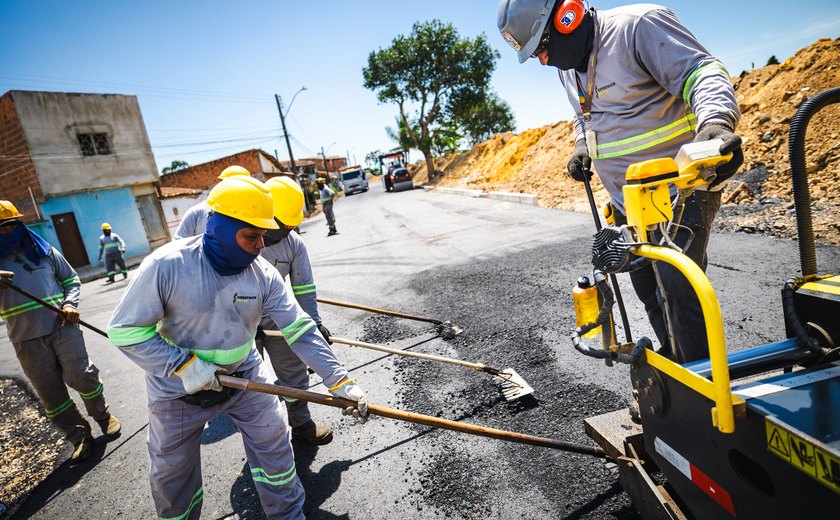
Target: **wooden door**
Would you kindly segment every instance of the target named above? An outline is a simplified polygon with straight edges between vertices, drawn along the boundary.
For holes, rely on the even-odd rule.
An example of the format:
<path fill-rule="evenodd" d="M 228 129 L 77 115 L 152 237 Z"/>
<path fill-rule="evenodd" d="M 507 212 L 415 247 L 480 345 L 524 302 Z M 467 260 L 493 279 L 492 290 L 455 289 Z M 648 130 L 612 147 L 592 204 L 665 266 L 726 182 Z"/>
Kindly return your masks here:
<path fill-rule="evenodd" d="M 72 212 L 54 215 L 51 218 L 60 243 L 63 255 L 74 268 L 85 266 L 90 264 L 76 221 L 74 214 Z"/>

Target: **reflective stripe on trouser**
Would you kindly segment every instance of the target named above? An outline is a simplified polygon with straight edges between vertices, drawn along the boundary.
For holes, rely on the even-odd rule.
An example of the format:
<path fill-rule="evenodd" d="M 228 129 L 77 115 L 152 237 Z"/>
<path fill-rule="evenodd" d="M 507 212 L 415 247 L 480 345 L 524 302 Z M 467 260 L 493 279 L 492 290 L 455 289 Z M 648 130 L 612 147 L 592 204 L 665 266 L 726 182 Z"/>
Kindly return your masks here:
<path fill-rule="evenodd" d="M 258 350 L 263 357 L 267 356 L 277 377 L 282 385 L 294 388 L 306 390 L 309 388 L 309 375 L 306 364 L 293 352 L 284 338 L 275 336 L 266 336 L 260 343 Z M 307 402 L 289 398 L 283 398 L 288 412 L 289 425 L 293 427 L 301 425 L 309 421 L 311 417 Z"/>
<path fill-rule="evenodd" d="M 64 324 L 51 334 L 14 344 L 17 357 L 27 377 L 44 405 L 47 417 L 62 430 L 69 441 L 76 444 L 86 436 L 92 434 L 90 424 L 82 417 L 75 403 L 68 393 L 65 383 L 78 392 L 82 398 L 88 414 L 97 422 L 108 419 L 109 411 L 102 392 L 102 385 L 97 367 L 90 363 L 82 334 L 77 325 Z"/>
<path fill-rule="evenodd" d="M 117 272 L 115 268 L 118 264 L 121 273 L 126 274 L 127 272 L 125 261 L 122 255 L 108 256 L 106 255 L 105 261 L 106 265 L 107 275 L 110 279 L 113 279 Z"/>
<path fill-rule="evenodd" d="M 287 424 L 285 411 L 275 396 L 239 390 L 232 398 L 220 405 L 204 409 L 178 400 L 152 402 L 149 406 L 149 426 L 148 441 L 151 489 L 158 516 L 164 519 L 196 519 L 200 517 L 203 493 L 200 456 L 200 443 L 205 424 L 222 412 L 227 413 L 240 431 L 248 460 L 263 509 L 268 518 L 303 519 L 304 490 L 296 474 L 291 443 L 291 433 Z M 265 369 L 261 363 L 243 374 L 243 378 L 261 382 L 269 382 Z"/>

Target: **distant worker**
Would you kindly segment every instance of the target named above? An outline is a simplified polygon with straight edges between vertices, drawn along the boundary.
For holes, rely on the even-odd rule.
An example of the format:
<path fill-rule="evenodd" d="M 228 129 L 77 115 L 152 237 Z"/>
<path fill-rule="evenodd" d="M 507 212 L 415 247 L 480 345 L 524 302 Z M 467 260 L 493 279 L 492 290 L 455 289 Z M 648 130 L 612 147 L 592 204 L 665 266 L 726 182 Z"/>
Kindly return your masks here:
<path fill-rule="evenodd" d="M 99 261 L 102 261 L 103 250 L 105 255 L 105 262 L 108 279 L 106 283 L 115 283 L 116 269 L 118 265 L 125 280 L 128 272 L 123 255 L 125 252 L 125 243 L 121 237 L 112 231 L 111 225 L 106 222 L 101 225 L 102 233 L 99 240 Z"/>
<path fill-rule="evenodd" d="M 255 348 L 255 336 L 262 317 L 267 314 L 280 329 L 291 349 L 322 378 L 325 386 L 335 396 L 357 401 L 357 407 L 345 410 L 364 421 L 368 415 L 366 395 L 336 359 L 313 321 L 296 303 L 277 270 L 258 254 L 264 248 L 263 235 L 268 229 L 276 229 L 271 194 L 262 182 L 250 177 L 236 176 L 222 180 L 209 193 L 208 204 L 212 211 L 203 235 L 171 242 L 145 258 L 112 316 L 108 331 L 111 342 L 146 372 L 149 418 L 148 443 L 151 491 L 159 518 L 200 518 L 203 494 L 200 456 L 201 436 L 207 422 L 226 412 L 240 430 L 254 483 L 267 518 L 303 519 L 304 490 L 296 473 L 290 430 L 278 399 L 271 395 L 222 387 L 215 374 L 229 374 L 253 381 L 270 384 L 265 366 Z"/>
<path fill-rule="evenodd" d="M 192 206 L 185 212 L 175 233 L 172 239 L 177 239 L 186 238 L 199 235 L 204 233 L 211 210 L 205 200 Z M 217 178 L 222 180 L 229 177 L 240 175 L 251 177 L 251 173 L 243 167 L 235 165 L 225 168 Z"/>
<path fill-rule="evenodd" d="M 41 237 L 26 227 L 21 220 L 23 216 L 10 201 L 0 200 L 0 317 L 5 323 L 8 335 L 23 370 L 41 401 L 48 417 L 74 446 L 70 462 L 75 463 L 90 457 L 93 441 L 91 426 L 81 415 L 65 384 L 79 393 L 87 411 L 108 438 L 116 437 L 122 427 L 119 420 L 111 414 L 103 394 L 103 387 L 97 367 L 90 363 L 82 333 L 78 325 L 80 315 L 77 309 L 80 298 L 80 280 L 75 271 L 61 254 Z M 12 284 L 62 309 L 63 317 L 9 288 Z"/>
<path fill-rule="evenodd" d="M 319 188 L 320 201 L 322 205 L 329 231 L 327 236 L 332 236 L 338 233 L 335 224 L 335 217 L 333 208 L 335 193 L 326 183 L 325 179 L 321 177 L 317 177 L 317 184 Z"/>
<path fill-rule="evenodd" d="M 315 323 L 325 339 L 331 344 L 330 332 L 322 323 L 318 310 L 316 288 L 307 250 L 302 239 L 294 230 L 303 220 L 304 193 L 299 185 L 290 177 L 276 177 L 266 181 L 266 186 L 270 189 L 274 206 L 274 217 L 279 229 L 267 231 L 263 237 L 266 245 L 260 255 L 278 270 L 283 279 L 290 278 L 292 291 L 297 302 Z M 309 375 L 306 364 L 294 353 L 283 337 L 267 336 L 257 340 L 257 348 L 262 353 L 264 349 L 282 385 L 302 389 L 309 388 Z M 307 401 L 285 399 L 293 437 L 317 445 L 326 445 L 333 439 L 333 432 L 328 426 L 316 423 L 312 420 Z M 260 322 L 263 330 L 278 330 L 277 325 L 267 316 Z"/>
<path fill-rule="evenodd" d="M 626 223 L 622 190 L 628 165 L 653 158 L 675 157 L 682 144 L 721 138 L 720 154 L 733 153 L 732 161 L 716 169 L 717 177 L 708 188 L 700 187 L 686 200 L 681 225 L 673 241 L 704 270 L 710 226 L 720 206 L 723 184 L 744 163 L 740 137 L 733 132 L 741 116 L 730 79 L 724 65 L 704 48 L 668 8 L 652 4 L 635 4 L 607 10 L 586 9 L 582 0 L 500 0 L 497 21 L 502 37 L 517 51 L 520 64 L 534 56 L 543 65 L 555 67 L 576 114 L 574 122 L 575 149 L 567 168 L 573 179 L 583 182 L 592 163 L 611 197 L 618 225 Z M 673 267 L 662 263 L 629 273 L 634 287 L 647 312 L 664 354 L 680 364 L 709 357 L 702 311 L 694 290 L 682 274 Z M 676 345 L 669 340 L 670 326 Z M 661 281 L 661 290 L 657 289 L 657 274 Z M 662 238 L 655 232 L 652 241 Z"/>

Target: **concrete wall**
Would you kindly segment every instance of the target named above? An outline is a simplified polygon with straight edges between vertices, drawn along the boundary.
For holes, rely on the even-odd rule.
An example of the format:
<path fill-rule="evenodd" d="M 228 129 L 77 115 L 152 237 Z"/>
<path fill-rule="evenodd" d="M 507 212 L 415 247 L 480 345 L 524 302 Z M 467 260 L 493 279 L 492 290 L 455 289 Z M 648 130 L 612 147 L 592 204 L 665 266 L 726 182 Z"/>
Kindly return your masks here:
<path fill-rule="evenodd" d="M 65 195 L 52 198 L 40 205 L 46 222 L 42 228 L 44 238 L 61 251 L 60 244 L 51 220 L 52 215 L 73 212 L 90 261 L 94 266 L 98 256 L 99 238 L 101 234 L 101 223 L 108 222 L 112 227 L 113 231 L 122 237 L 126 244 L 126 256 L 145 254 L 151 250 L 134 196 L 130 187 L 117 189 Z"/>
<path fill-rule="evenodd" d="M 105 94 L 88 94 L 12 91 L 11 94 L 45 195 L 49 196 L 154 182 L 158 180 L 157 169 L 136 96 Z M 113 153 L 109 155 L 82 156 L 76 133 L 106 133 L 109 137 Z"/>
<path fill-rule="evenodd" d="M 207 190 L 197 197 L 182 196 L 184 197 L 171 197 L 160 200 L 167 226 L 171 235 L 173 237 L 185 212 L 191 207 L 205 200 L 210 191 Z"/>
<path fill-rule="evenodd" d="M 265 174 L 280 173 L 282 170 L 272 163 L 262 151 L 255 149 L 249 150 L 208 162 L 188 167 L 159 177 L 160 185 L 164 187 L 174 187 L 204 190 L 213 186 L 219 182 L 218 176 L 227 167 L 237 165 L 247 169 L 254 178 L 263 181 L 267 178 Z"/>

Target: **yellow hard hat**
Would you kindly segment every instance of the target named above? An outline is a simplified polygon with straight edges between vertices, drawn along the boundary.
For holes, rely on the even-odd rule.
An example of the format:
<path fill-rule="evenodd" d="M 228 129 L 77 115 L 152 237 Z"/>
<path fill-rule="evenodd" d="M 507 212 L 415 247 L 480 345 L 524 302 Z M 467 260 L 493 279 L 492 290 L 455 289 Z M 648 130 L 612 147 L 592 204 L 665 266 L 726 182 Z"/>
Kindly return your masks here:
<path fill-rule="evenodd" d="M 11 219 L 22 218 L 23 216 L 11 202 L 7 200 L 0 200 L 0 221 L 8 220 Z"/>
<path fill-rule="evenodd" d="M 102 222 L 101 229 L 104 230 L 109 230 L 111 229 L 111 225 L 109 223 L 105 222 L 103 224 Z"/>
<path fill-rule="evenodd" d="M 233 165 L 226 168 L 222 171 L 218 177 L 220 179 L 225 179 L 229 177 L 236 176 L 246 176 L 250 177 L 251 173 L 243 167 L 237 165 Z"/>
<path fill-rule="evenodd" d="M 274 217 L 285 225 L 290 226 L 297 226 L 302 222 L 303 218 L 304 195 L 302 190 L 296 181 L 289 177 L 284 176 L 270 178 L 265 184 L 269 188 L 273 200 L 274 210 Z"/>
<path fill-rule="evenodd" d="M 215 186 L 208 195 L 207 204 L 213 211 L 248 223 L 255 227 L 265 229 L 275 229 L 279 228 L 273 217 L 274 210 L 270 191 L 263 183 L 249 176 L 236 175 L 224 179 Z"/>

